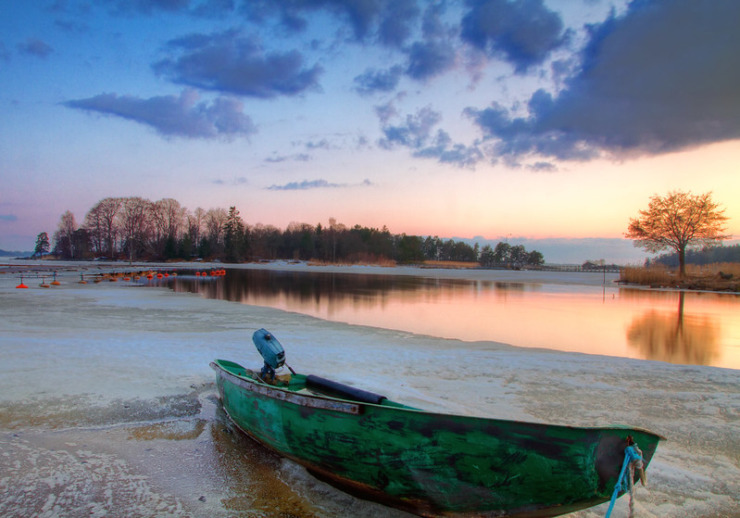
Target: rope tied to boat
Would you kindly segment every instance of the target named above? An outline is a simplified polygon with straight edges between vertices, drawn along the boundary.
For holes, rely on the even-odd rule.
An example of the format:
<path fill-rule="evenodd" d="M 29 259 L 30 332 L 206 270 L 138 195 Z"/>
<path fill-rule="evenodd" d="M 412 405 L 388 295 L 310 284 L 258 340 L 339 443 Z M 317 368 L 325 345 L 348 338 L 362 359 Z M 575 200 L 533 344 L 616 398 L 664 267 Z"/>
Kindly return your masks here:
<path fill-rule="evenodd" d="M 646 487 L 647 481 L 644 468 L 642 452 L 634 441 L 632 437 L 628 435 L 627 440 L 627 446 L 625 449 L 625 456 L 619 476 L 615 485 L 611 500 L 605 518 L 610 518 L 613 509 L 617 498 L 620 492 L 628 489 L 630 494 L 629 505 L 629 518 L 633 518 L 634 508 L 634 480 L 635 470 L 637 470 L 640 481 Z"/>

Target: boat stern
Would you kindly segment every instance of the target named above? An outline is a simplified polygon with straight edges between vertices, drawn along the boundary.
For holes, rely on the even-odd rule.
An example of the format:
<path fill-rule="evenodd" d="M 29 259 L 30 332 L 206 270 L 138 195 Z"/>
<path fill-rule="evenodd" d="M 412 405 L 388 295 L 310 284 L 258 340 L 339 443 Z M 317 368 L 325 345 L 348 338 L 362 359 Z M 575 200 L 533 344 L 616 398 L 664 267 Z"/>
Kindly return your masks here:
<path fill-rule="evenodd" d="M 594 466 L 599 482 L 598 489 L 600 493 L 606 496 L 610 496 L 619 478 L 624 461 L 627 447 L 634 444 L 642 452 L 643 470 L 647 468 L 657 448 L 659 441 L 665 438 L 649 431 L 638 429 L 619 429 L 611 428 L 603 431 L 596 447 L 594 462 Z"/>

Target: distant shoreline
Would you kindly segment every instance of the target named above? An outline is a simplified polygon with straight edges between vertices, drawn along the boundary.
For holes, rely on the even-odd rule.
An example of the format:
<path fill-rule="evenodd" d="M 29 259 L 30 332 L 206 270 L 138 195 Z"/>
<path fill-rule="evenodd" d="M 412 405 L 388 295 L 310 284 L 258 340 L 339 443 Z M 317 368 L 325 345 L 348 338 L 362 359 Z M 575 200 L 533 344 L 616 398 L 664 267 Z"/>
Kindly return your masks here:
<path fill-rule="evenodd" d="M 613 272 L 594 271 L 520 270 L 498 269 L 468 267 L 442 267 L 411 265 L 319 264 L 302 261 L 277 260 L 264 262 L 234 263 L 208 262 L 135 262 L 131 264 L 121 261 L 70 261 L 13 259 L 4 261 L 0 258 L 0 274 L 59 275 L 70 273 L 89 275 L 133 271 L 158 270 L 164 271 L 168 269 L 203 270 L 219 269 L 234 270 L 239 269 L 313 273 L 410 276 L 428 278 L 507 283 L 618 287 L 630 289 L 662 291 L 680 291 L 735 294 L 739 292 L 726 289 L 713 289 L 689 283 L 674 286 L 643 284 L 631 282 L 620 282 L 620 274 Z"/>
<path fill-rule="evenodd" d="M 60 275 L 71 273 L 93 274 L 97 272 L 157 269 L 202 269 L 207 270 L 212 268 L 265 270 L 299 272 L 375 275 L 401 275 L 430 278 L 453 279 L 488 282 L 523 283 L 598 286 L 614 286 L 620 275 L 614 273 L 592 272 L 571 272 L 528 270 L 516 270 L 469 268 L 436 268 L 413 266 L 336 265 L 319 265 L 289 261 L 274 261 L 263 263 L 244 263 L 234 264 L 203 262 L 183 262 L 163 263 L 135 262 L 131 264 L 114 261 L 44 261 L 16 260 L 14 261 L 0 261 L 0 272 L 16 274 L 27 272 L 33 274 L 56 271 Z"/>

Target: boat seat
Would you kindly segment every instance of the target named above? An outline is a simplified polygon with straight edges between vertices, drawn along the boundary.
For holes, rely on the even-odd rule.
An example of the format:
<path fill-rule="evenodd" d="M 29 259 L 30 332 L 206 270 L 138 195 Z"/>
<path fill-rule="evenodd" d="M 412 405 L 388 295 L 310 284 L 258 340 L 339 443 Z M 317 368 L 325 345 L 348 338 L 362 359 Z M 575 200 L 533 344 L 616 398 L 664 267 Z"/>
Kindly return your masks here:
<path fill-rule="evenodd" d="M 386 397 L 378 394 L 366 391 L 317 376 L 309 374 L 306 378 L 306 384 L 307 388 L 321 392 L 331 396 L 363 403 L 376 404 L 381 404 Z"/>

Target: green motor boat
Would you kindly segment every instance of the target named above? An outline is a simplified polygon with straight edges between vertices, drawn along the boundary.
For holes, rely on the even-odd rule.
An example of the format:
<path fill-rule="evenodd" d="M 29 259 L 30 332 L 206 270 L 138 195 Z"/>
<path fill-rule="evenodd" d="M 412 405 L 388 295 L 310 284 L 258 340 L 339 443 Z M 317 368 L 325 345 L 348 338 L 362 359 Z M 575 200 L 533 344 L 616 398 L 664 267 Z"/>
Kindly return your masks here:
<path fill-rule="evenodd" d="M 611 498 L 622 470 L 627 446 L 634 442 L 641 448 L 643 468 L 648 465 L 662 437 L 646 430 L 619 426 L 601 427 L 574 427 L 455 415 L 430 412 L 397 403 L 379 395 L 316 376 L 293 373 L 276 377 L 273 367 L 284 362 L 281 346 L 270 332 L 260 329 L 253 338 L 267 365 L 259 373 L 227 360 L 216 360 L 211 363 L 224 409 L 236 426 L 259 443 L 306 467 L 312 474 L 351 494 L 423 516 L 508 516 L 541 517 L 556 516 L 599 504 Z"/>

